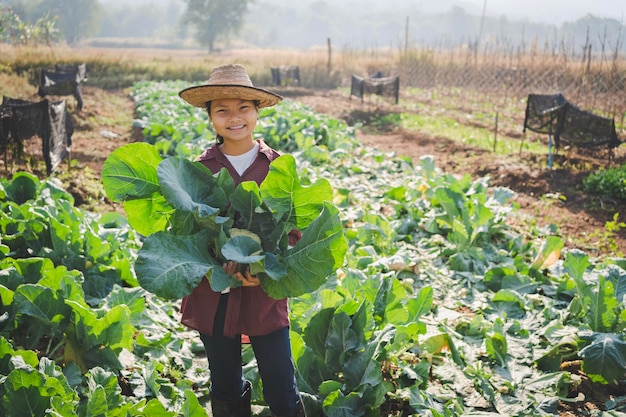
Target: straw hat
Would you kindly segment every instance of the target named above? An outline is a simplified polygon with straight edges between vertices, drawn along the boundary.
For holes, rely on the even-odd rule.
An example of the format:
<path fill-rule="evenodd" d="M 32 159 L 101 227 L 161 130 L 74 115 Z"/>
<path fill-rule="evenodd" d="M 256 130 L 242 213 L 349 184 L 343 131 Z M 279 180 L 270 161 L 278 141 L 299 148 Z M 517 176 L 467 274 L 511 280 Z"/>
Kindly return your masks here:
<path fill-rule="evenodd" d="M 239 98 L 247 100 L 259 100 L 259 107 L 270 107 L 282 100 L 282 96 L 254 86 L 253 85 L 244 66 L 237 64 L 230 64 L 216 67 L 212 70 L 206 84 L 187 88 L 179 92 L 179 96 L 194 106 L 204 108 L 209 101 L 222 98 Z"/>

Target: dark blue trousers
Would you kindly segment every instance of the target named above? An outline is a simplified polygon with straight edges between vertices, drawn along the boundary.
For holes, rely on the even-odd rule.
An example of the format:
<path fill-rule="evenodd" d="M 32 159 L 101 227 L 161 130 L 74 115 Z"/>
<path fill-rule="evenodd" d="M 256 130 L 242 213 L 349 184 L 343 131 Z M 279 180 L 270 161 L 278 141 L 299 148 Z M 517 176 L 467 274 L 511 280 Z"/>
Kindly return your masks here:
<path fill-rule="evenodd" d="M 249 337 L 257 362 L 258 368 L 263 384 L 263 395 L 267 404 L 273 413 L 279 416 L 289 416 L 294 414 L 298 407 L 300 400 L 299 392 L 296 385 L 295 372 L 291 351 L 288 326 L 273 333 L 266 335 Z M 223 328 L 228 294 L 223 294 L 220 299 L 214 327 L 214 335 L 210 336 L 201 333 L 200 337 L 204 345 L 208 360 L 211 380 L 211 397 L 218 400 L 228 401 L 240 398 L 245 386 L 245 381 L 242 368 L 241 337 L 229 338 L 223 336 Z"/>

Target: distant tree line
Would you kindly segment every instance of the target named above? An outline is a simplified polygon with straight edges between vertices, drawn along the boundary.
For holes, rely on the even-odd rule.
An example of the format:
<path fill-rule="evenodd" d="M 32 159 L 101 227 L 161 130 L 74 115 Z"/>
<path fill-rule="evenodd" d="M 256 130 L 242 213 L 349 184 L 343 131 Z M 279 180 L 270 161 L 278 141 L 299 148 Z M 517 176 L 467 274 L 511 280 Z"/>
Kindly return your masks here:
<path fill-rule="evenodd" d="M 75 44 L 88 37 L 116 37 L 129 38 L 138 37 L 167 39 L 184 38 L 190 31 L 198 43 L 212 52 L 217 41 L 226 40 L 241 29 L 250 0 L 169 0 L 167 4 L 153 1 L 141 2 L 127 2 L 122 5 L 106 8 L 97 0 L 7 0 L 7 6 L 0 9 L 0 35 L 4 32 L 10 33 L 16 22 L 24 22 L 31 26 L 42 19 L 55 27 L 61 37 L 70 44 Z M 8 36 L 1 39 L 6 42 L 15 42 Z M 186 7 L 181 11 L 181 1 Z"/>
<path fill-rule="evenodd" d="M 405 7 L 396 1 L 395 7 L 375 6 L 376 2 L 368 1 L 331 2 L 319 1 L 310 3 L 306 6 L 274 0 L 252 3 L 241 33 L 241 38 L 260 46 L 307 48 L 313 45 L 324 45 L 329 37 L 333 44 L 343 48 L 362 49 L 382 47 L 404 48 L 408 42 L 409 46 L 429 46 L 435 48 L 453 48 L 478 45 L 482 48 L 518 48 L 525 45 L 529 47 L 534 43 L 539 47 L 549 49 L 568 47 L 576 49 L 581 53 L 584 46 L 590 43 L 595 45 L 592 51 L 597 51 L 603 46 L 608 49 L 625 51 L 624 38 L 626 34 L 626 26 L 621 21 L 587 15 L 575 21 L 559 25 L 540 23 L 524 20 L 511 20 L 504 16 L 484 16 L 469 13 L 457 5 L 443 13 L 424 13 L 412 2 L 406 2 Z"/>
<path fill-rule="evenodd" d="M 288 2 L 273 0 L 144 0 L 131 1 L 100 0 L 4 0 L 8 5 L 0 10 L 0 35 L 3 41 L 7 41 L 6 9 L 25 24 L 53 24 L 58 36 L 72 45 L 86 38 L 146 39 L 176 45 L 189 44 L 189 40 L 211 52 L 232 42 L 236 42 L 261 47 L 283 47 L 306 48 L 316 45 L 325 45 L 330 38 L 337 47 L 357 49 L 384 47 L 429 46 L 439 48 L 473 47 L 510 49 L 527 47 L 554 51 L 565 48 L 581 54 L 626 50 L 624 39 L 626 28 L 621 21 L 587 15 L 573 22 L 566 22 L 559 26 L 522 20 L 516 21 L 503 17 L 482 16 L 468 13 L 462 8 L 455 6 L 445 13 L 429 14 L 420 11 L 419 7 L 409 2 L 403 7 L 373 9 L 367 0 L 362 1 L 362 7 L 355 8 L 355 2 Z"/>
<path fill-rule="evenodd" d="M 49 26 L 54 26 L 60 37 L 64 38 L 68 43 L 75 43 L 83 37 L 92 36 L 98 32 L 99 20 L 101 9 L 98 0 L 7 0 L 8 6 L 1 9 L 2 16 L 9 15 L 17 16 L 18 19 L 26 24 L 33 26 L 39 21 L 46 21 Z"/>

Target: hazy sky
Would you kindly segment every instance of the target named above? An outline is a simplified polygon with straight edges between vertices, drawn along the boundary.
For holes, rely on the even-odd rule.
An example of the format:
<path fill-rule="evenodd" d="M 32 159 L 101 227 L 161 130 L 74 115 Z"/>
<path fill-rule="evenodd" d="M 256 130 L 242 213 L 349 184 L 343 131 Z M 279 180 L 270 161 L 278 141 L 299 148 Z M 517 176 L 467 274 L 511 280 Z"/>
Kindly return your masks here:
<path fill-rule="evenodd" d="M 463 8 L 466 12 L 480 15 L 486 1 L 486 15 L 494 17 L 504 15 L 511 20 L 520 20 L 527 19 L 535 22 L 560 24 L 566 21 L 574 21 L 588 14 L 605 18 L 612 18 L 626 24 L 626 0 L 438 0 L 372 0 L 368 2 L 384 7 L 388 7 L 392 4 L 409 5 L 414 9 L 429 12 L 448 12 L 454 4 Z M 260 2 L 288 5 L 295 8 L 299 4 L 306 4 L 321 0 L 299 0 L 296 4 L 293 0 L 260 0 Z M 172 0 L 134 0 L 133 3 L 141 3 L 154 2 L 164 4 L 172 3 Z M 104 4 L 127 4 L 129 0 L 99 0 Z M 347 0 L 322 0 L 330 4 L 339 5 Z M 180 4 L 182 9 L 184 3 L 180 0 L 174 0 L 174 3 Z"/>
<path fill-rule="evenodd" d="M 486 14 L 492 16 L 506 15 L 510 19 L 527 19 L 535 21 L 560 24 L 566 21 L 572 21 L 589 14 L 600 17 L 616 19 L 626 24 L 626 0 L 486 0 Z M 467 10 L 471 5 L 472 10 L 481 14 L 485 0 L 459 0 L 459 4 L 468 4 Z"/>

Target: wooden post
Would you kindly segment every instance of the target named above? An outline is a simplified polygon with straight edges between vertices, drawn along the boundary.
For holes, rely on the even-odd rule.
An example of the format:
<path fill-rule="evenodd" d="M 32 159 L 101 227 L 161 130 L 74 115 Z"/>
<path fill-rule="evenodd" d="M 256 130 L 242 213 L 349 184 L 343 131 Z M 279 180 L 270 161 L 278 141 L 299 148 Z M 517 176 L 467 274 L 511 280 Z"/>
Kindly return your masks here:
<path fill-rule="evenodd" d="M 406 19 L 405 32 L 405 55 L 408 51 L 409 37 L 409 18 L 407 15 Z"/>
<path fill-rule="evenodd" d="M 332 53 L 330 52 L 332 51 L 331 46 L 331 39 L 327 37 L 328 60 L 327 63 L 327 73 L 330 74 L 332 69 L 331 60 Z"/>
<path fill-rule="evenodd" d="M 497 136 L 498 130 L 498 126 L 499 112 L 496 113 L 495 121 L 494 140 L 493 148 L 493 152 L 496 152 Z"/>

